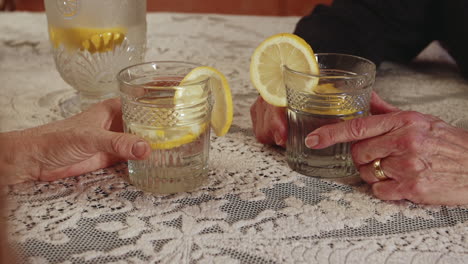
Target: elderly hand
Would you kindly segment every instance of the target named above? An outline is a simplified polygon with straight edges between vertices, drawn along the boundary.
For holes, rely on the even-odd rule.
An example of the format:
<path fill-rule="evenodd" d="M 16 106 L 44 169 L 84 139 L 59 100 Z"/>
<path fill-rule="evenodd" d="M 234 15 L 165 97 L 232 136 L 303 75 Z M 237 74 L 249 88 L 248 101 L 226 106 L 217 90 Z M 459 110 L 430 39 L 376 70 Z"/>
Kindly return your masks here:
<path fill-rule="evenodd" d="M 82 174 L 107 167 L 120 160 L 140 160 L 148 157 L 151 150 L 147 142 L 136 136 L 122 133 L 122 119 L 120 99 L 110 99 L 93 106 L 88 110 L 70 118 L 27 130 L 4 133 L 0 135 L 0 143 L 3 147 L 0 151 L 0 170 L 1 176 L 0 180 L 2 184 L 13 184 L 32 180 L 49 181 Z"/>
<path fill-rule="evenodd" d="M 450 205 L 468 204 L 468 131 L 454 127 L 433 116 L 411 111 L 393 111 L 385 107 L 380 107 L 381 114 L 352 120 L 322 127 L 309 134 L 306 139 L 306 146 L 316 149 L 324 148 L 337 143 L 356 141 L 352 146 L 352 158 L 363 180 L 372 185 L 372 190 L 375 196 L 384 200 L 397 200 L 406 199 L 416 203 Z M 379 180 L 376 176 L 373 163 L 380 158 L 380 166 L 385 176 Z"/>
<path fill-rule="evenodd" d="M 277 107 L 269 104 L 260 95 L 250 109 L 250 113 L 253 125 L 253 131 L 257 139 L 260 143 L 267 144 L 275 144 L 284 147 L 286 143 L 288 134 L 288 130 L 286 112 L 285 108 L 281 107 Z"/>
<path fill-rule="evenodd" d="M 251 107 L 250 112 L 253 125 L 253 131 L 258 141 L 264 144 L 275 144 L 284 147 L 286 143 L 288 135 L 288 128 L 286 112 L 285 108 L 273 106 L 267 103 L 260 95 Z M 395 111 L 399 109 L 390 105 L 384 101 L 373 91 L 371 101 L 371 114 L 381 114 L 390 111 Z"/>

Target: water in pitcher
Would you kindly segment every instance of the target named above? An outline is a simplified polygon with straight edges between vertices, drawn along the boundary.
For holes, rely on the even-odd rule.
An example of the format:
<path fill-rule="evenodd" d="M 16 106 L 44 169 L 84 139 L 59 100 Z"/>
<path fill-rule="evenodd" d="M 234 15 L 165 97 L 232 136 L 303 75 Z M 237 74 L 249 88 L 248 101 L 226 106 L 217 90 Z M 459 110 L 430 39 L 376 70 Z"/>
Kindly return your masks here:
<path fill-rule="evenodd" d="M 146 47 L 146 0 L 45 0 L 45 4 L 48 22 L 49 35 L 53 50 L 54 57 L 57 69 L 64 80 L 79 92 L 81 100 L 82 110 L 90 104 L 103 99 L 115 96 L 119 90 L 115 76 L 123 67 L 142 62 Z"/>

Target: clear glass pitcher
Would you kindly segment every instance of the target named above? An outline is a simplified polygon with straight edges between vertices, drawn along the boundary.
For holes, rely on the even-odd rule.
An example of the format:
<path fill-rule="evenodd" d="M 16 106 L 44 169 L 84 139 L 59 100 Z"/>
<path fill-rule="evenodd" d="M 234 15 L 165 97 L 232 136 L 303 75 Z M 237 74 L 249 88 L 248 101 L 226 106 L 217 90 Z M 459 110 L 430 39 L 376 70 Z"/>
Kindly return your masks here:
<path fill-rule="evenodd" d="M 71 86 L 78 91 L 81 110 L 86 109 L 92 104 L 118 95 L 118 85 L 115 77 L 119 71 L 127 66 L 143 62 L 146 46 L 146 0 L 45 0 L 45 7 L 47 16 L 49 35 L 56 67 L 62 78 Z"/>

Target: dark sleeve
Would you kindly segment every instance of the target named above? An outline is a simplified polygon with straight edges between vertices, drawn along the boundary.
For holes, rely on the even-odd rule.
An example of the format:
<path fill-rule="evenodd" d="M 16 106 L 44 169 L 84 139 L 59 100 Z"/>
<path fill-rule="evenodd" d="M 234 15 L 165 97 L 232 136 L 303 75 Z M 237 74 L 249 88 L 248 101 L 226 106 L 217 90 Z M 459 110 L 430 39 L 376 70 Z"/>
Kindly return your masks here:
<path fill-rule="evenodd" d="M 443 2 L 443 8 L 438 12 L 442 14 L 442 19 L 440 19 L 442 27 L 440 39 L 441 42 L 455 60 L 463 76 L 468 79 L 468 0 L 451 0 Z"/>
<path fill-rule="evenodd" d="M 318 5 L 311 14 L 301 19 L 296 26 L 295 33 L 305 39 L 312 47 L 315 52 L 332 52 L 352 54 L 367 58 L 378 64 L 385 60 L 407 62 L 414 58 L 421 51 L 435 38 L 431 20 L 434 8 L 432 0 L 335 0 L 331 6 Z"/>

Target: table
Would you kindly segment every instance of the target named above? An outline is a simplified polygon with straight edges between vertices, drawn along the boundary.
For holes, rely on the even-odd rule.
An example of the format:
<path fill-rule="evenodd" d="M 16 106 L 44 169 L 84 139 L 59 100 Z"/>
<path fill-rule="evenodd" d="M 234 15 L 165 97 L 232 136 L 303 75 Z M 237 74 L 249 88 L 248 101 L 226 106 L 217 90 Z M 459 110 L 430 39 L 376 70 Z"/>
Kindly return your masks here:
<path fill-rule="evenodd" d="M 264 38 L 275 33 L 292 31 L 299 17 L 262 17 L 161 13 L 150 13 L 148 17 L 148 60 L 186 60 L 214 66 L 226 74 L 231 83 L 235 106 L 235 118 L 229 134 L 223 138 L 212 137 L 209 180 L 205 186 L 193 192 L 173 195 L 153 195 L 144 193 L 125 182 L 121 177 L 127 168 L 124 164 L 76 177 L 49 183 L 39 182 L 19 184 L 9 188 L 8 198 L 9 236 L 21 261 L 32 263 L 425 263 L 468 263 L 468 207 L 422 206 L 405 201 L 385 202 L 373 198 L 368 185 L 356 178 L 327 180 L 305 177 L 290 170 L 286 164 L 283 149 L 258 144 L 252 134 L 249 108 L 257 94 L 249 80 L 249 58 L 255 48 Z M 47 39 L 45 14 L 1 13 L 0 18 L 0 36 L 1 130 L 5 131 L 36 126 L 62 118 L 59 105 L 72 96 L 74 92 L 61 79 L 55 69 Z M 407 66 L 385 63 L 380 68 L 374 88 L 386 99 L 404 109 L 411 109 L 436 115 L 451 123 L 465 126 L 468 109 L 468 83 L 448 64 L 420 62 Z M 420 61 L 429 60 L 448 61 L 447 56 L 435 44 L 420 57 Z"/>

